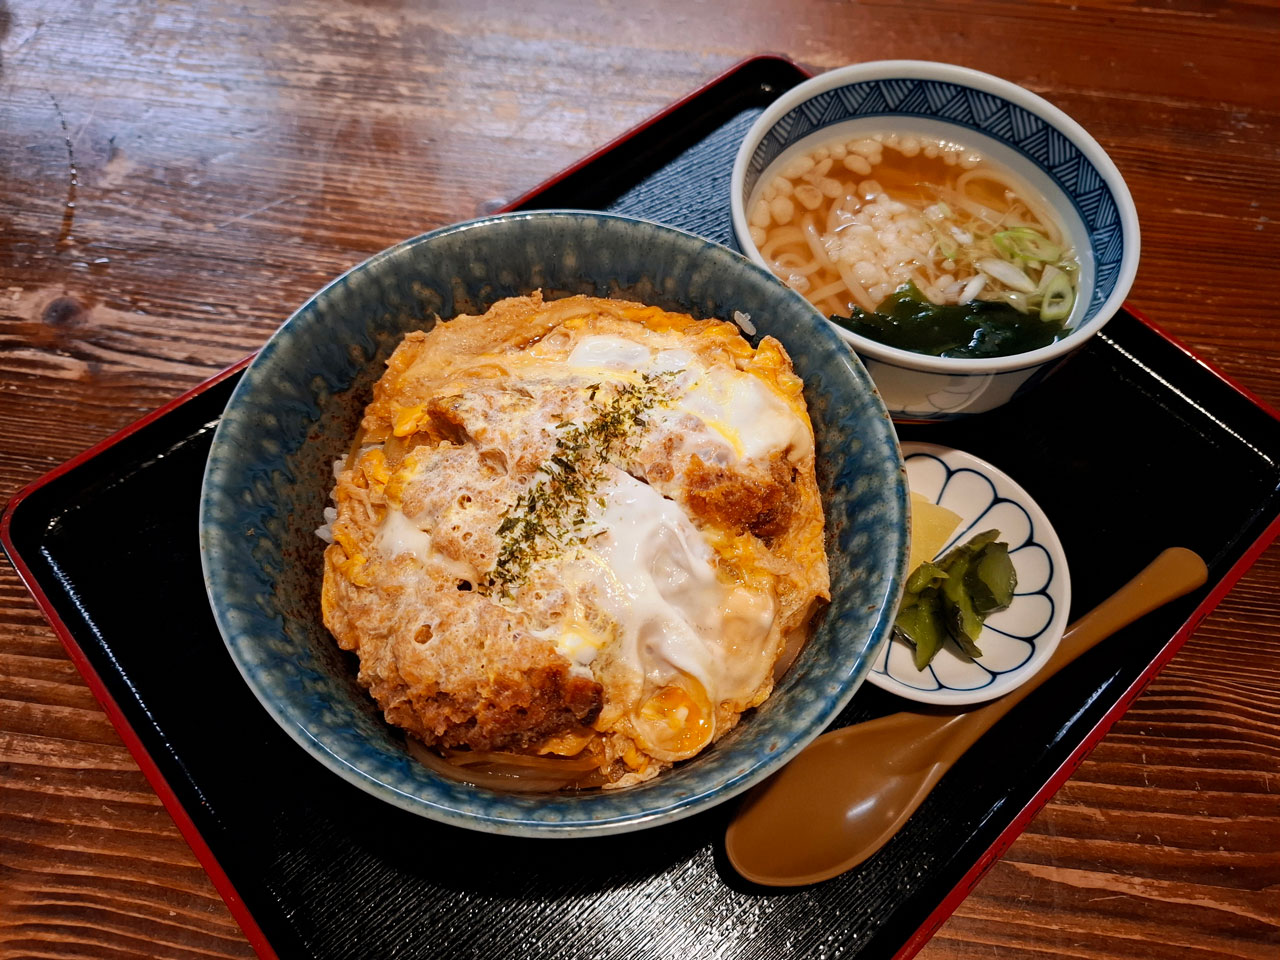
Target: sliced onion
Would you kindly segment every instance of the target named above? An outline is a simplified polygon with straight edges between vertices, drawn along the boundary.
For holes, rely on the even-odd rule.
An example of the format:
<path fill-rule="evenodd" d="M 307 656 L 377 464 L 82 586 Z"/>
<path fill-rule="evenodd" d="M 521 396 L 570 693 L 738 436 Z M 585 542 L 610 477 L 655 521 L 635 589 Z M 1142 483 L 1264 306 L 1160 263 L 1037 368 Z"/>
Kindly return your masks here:
<path fill-rule="evenodd" d="M 1008 262 L 994 258 L 985 258 L 977 262 L 977 267 L 989 276 L 1001 282 L 1011 289 L 1026 293 L 1033 293 L 1036 289 L 1036 284 L 1022 271 Z"/>
<path fill-rule="evenodd" d="M 958 302 L 963 303 L 969 303 L 976 299 L 985 286 L 987 278 L 985 275 L 980 273 L 975 276 L 966 282 L 958 298 Z"/>

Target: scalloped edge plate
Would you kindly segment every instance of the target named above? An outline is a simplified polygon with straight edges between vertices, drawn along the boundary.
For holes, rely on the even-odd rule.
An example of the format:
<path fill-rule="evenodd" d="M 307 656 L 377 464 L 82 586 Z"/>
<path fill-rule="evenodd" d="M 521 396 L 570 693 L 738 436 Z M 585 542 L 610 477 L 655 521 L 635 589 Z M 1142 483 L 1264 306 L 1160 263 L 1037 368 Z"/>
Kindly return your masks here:
<path fill-rule="evenodd" d="M 1066 627 L 1071 598 L 1070 581 L 1064 550 L 1047 516 L 1026 491 L 998 468 L 964 451 L 932 444 L 913 442 L 900 445 L 911 491 L 958 514 L 962 522 L 938 555 L 975 534 L 994 527 L 1008 543 L 1019 579 L 1014 601 L 1007 610 L 990 615 L 977 642 L 984 655 L 976 660 L 967 657 L 951 639 L 923 672 L 914 667 L 911 645 L 896 636 L 884 645 L 866 678 L 876 686 L 902 697 L 931 704 L 960 705 L 989 701 L 1019 686 L 1036 673 L 1052 655 Z"/>

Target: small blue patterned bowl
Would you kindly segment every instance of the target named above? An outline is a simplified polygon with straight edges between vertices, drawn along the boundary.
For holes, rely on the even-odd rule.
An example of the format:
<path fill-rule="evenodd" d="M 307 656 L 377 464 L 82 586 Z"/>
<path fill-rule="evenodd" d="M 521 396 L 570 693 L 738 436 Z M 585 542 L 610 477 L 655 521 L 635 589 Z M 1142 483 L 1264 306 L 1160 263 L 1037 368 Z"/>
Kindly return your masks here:
<path fill-rule="evenodd" d="M 742 256 L 693 235 L 651 223 L 593 212 L 543 212 L 502 216 L 452 226 L 403 242 L 360 265 L 315 295 L 272 337 L 243 375 L 214 436 L 201 498 L 200 541 L 208 596 L 230 654 L 254 693 L 286 732 L 334 773 L 399 807 L 455 825 L 505 834 L 540 836 L 596 835 L 641 828 L 695 814 L 748 788 L 784 764 L 827 725 L 855 692 L 888 634 L 905 572 L 907 487 L 892 425 L 864 370 L 809 304 Z M 385 723 L 375 703 L 357 683 L 354 658 L 338 649 L 319 617 L 322 543 L 316 535 L 332 482 L 331 463 L 345 452 L 385 359 L 404 334 L 461 312 L 482 313 L 496 300 L 540 288 L 549 299 L 574 294 L 624 297 L 706 317 L 747 313 L 761 332 L 782 340 L 802 378 L 816 433 L 834 596 L 811 641 L 767 702 L 704 754 L 646 783 L 623 790 L 562 795 L 505 794 L 442 778 L 412 759 L 399 732 Z"/>
<path fill-rule="evenodd" d="M 883 132 L 923 135 L 958 142 L 1005 166 L 1042 195 L 1061 217 L 1081 261 L 1080 294 L 1067 324 L 1073 333 L 1056 343 L 1034 351 L 993 359 L 938 358 L 890 347 L 840 328 L 834 328 L 861 356 L 895 420 L 947 420 L 995 408 L 1035 385 L 1117 313 L 1135 278 L 1139 256 L 1139 230 L 1136 209 L 1121 174 L 1099 144 L 1075 121 L 1044 99 L 1008 81 L 964 67 L 924 61 L 877 61 L 836 69 L 798 85 L 769 106 L 749 130 L 735 159 L 730 196 L 735 235 L 741 249 L 762 266 L 766 262 L 751 238 L 747 214 L 754 190 L 794 157 L 837 139 L 846 140 Z"/>

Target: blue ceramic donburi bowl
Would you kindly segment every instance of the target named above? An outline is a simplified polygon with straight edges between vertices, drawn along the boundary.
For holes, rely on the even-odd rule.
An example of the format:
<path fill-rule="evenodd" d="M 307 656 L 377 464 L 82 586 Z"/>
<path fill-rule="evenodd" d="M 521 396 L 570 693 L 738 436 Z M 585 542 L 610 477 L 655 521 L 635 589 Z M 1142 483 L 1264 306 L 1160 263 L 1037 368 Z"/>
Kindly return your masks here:
<path fill-rule="evenodd" d="M 760 268 L 723 247 L 657 224 L 596 213 L 542 212 L 497 217 L 451 226 L 407 241 L 369 259 L 316 294 L 272 337 L 244 374 L 215 433 L 201 496 L 200 540 L 208 597 L 231 656 L 262 705 L 304 749 L 338 775 L 398 807 L 456 825 L 505 834 L 575 836 L 631 830 L 690 815 L 744 790 L 784 764 L 825 727 L 855 692 L 890 629 L 907 559 L 907 493 L 900 455 L 887 413 L 862 367 L 812 307 Z M 410 757 L 402 733 L 385 722 L 373 699 L 357 684 L 355 658 L 341 651 L 322 625 L 319 598 L 324 544 L 316 535 L 333 481 L 331 463 L 344 454 L 388 355 L 405 333 L 463 312 L 481 314 L 495 301 L 541 288 L 548 299 L 575 294 L 625 297 L 700 316 L 728 319 L 738 309 L 786 346 L 802 378 L 816 433 L 834 597 L 809 644 L 767 702 L 702 755 L 634 788 L 573 794 L 506 794 L 442 778 Z"/>

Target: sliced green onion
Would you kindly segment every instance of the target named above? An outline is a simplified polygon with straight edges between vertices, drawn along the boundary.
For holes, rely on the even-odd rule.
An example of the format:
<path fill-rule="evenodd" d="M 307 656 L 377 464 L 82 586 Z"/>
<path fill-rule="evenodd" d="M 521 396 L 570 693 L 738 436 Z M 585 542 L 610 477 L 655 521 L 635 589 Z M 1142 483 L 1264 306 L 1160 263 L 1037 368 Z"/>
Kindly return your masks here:
<path fill-rule="evenodd" d="M 1035 293 L 1040 296 L 1044 294 L 1053 278 L 1062 272 L 1054 265 L 1050 264 L 1045 264 L 1041 273 L 1039 282 Z"/>
<path fill-rule="evenodd" d="M 1021 270 L 1009 262 L 995 258 L 983 258 L 978 261 L 976 265 L 981 271 L 1013 290 L 1025 293 L 1033 293 L 1036 289 L 1036 284 Z"/>
<path fill-rule="evenodd" d="M 1008 290 L 989 290 L 987 299 L 1002 301 L 1021 313 L 1026 314 L 1030 313 L 1032 308 L 1028 300 L 1028 295 L 1020 292 Z"/>
<path fill-rule="evenodd" d="M 960 250 L 960 246 L 949 234 L 945 232 L 935 223 L 930 223 L 929 225 L 933 231 L 939 251 L 946 260 L 951 261 L 955 259 Z"/>
<path fill-rule="evenodd" d="M 1075 298 L 1075 291 L 1069 276 L 1064 273 L 1058 273 L 1050 281 L 1045 290 L 1040 311 L 1041 320 L 1048 322 L 1054 322 L 1064 320 L 1071 312 Z"/>
<path fill-rule="evenodd" d="M 1022 259 L 1043 262 L 1055 262 L 1061 257 L 1062 248 L 1052 242 L 1035 229 L 1027 227 L 1017 227 L 994 234 L 992 238 L 997 250 L 1007 259 Z"/>

